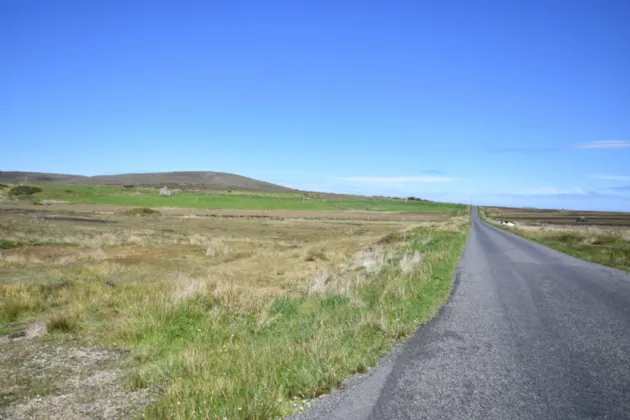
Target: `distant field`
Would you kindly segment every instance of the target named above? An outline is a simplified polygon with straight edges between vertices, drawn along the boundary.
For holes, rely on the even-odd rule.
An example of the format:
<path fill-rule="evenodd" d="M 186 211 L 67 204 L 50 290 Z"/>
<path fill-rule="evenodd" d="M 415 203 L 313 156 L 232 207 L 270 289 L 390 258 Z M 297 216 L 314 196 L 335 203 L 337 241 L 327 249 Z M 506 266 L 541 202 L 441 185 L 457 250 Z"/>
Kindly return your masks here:
<path fill-rule="evenodd" d="M 465 213 L 467 206 L 454 204 L 399 200 L 382 198 L 342 199 L 313 199 L 297 193 L 265 193 L 234 191 L 230 192 L 200 193 L 180 192 L 176 190 L 171 197 L 159 196 L 157 188 L 135 188 L 127 189 L 116 186 L 89 186 L 38 184 L 44 191 L 36 195 L 37 200 L 58 200 L 71 203 L 92 204 L 105 204 L 144 207 L 175 207 L 190 208 L 255 210 L 259 209 L 294 210 L 362 210 L 419 213 L 420 212 Z"/>
<path fill-rule="evenodd" d="M 630 213 L 610 212 L 581 212 L 542 210 L 531 210 L 487 207 L 482 209 L 481 215 L 490 223 L 505 220 L 516 223 L 514 228 L 497 225 L 497 226 L 575 257 L 596 263 L 624 270 L 630 272 Z M 587 222 L 575 222 L 578 217 L 587 217 Z"/>
<path fill-rule="evenodd" d="M 618 212 L 571 211 L 565 210 L 545 210 L 496 207 L 486 207 L 486 212 L 489 217 L 507 219 L 516 222 L 523 222 L 529 224 L 576 224 L 576 219 L 580 217 L 586 217 L 588 221 L 579 223 L 583 226 L 630 226 L 630 213 Z"/>

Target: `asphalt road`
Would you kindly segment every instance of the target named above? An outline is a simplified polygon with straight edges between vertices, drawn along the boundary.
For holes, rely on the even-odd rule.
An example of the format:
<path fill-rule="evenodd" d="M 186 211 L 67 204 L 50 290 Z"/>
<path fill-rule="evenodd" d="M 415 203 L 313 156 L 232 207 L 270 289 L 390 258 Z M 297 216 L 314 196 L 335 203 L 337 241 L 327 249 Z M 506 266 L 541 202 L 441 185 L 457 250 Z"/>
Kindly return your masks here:
<path fill-rule="evenodd" d="M 470 236 L 460 265 L 452 298 L 433 321 L 418 330 L 414 336 L 367 374 L 347 381 L 344 387 L 317 401 L 309 412 L 295 417 L 300 420 L 321 419 L 584 419 L 630 419 L 630 276 L 619 271 L 576 259 L 485 224 L 479 220 L 475 208 Z"/>

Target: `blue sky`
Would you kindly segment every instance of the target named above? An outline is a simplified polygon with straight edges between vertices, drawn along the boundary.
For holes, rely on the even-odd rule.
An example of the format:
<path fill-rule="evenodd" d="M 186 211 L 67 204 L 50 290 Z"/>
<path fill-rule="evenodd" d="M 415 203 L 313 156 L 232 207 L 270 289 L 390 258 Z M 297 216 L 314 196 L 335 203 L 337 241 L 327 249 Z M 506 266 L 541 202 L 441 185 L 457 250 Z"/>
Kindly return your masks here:
<path fill-rule="evenodd" d="M 458 1 L 328 1 L 59 1 L 3 0 L 0 6 L 0 169 L 81 174 L 87 175 L 176 170 L 205 170 L 230 172 L 304 189 L 381 195 L 418 196 L 431 199 L 501 205 L 630 210 L 630 17 L 630 2 L 598 0 Z"/>

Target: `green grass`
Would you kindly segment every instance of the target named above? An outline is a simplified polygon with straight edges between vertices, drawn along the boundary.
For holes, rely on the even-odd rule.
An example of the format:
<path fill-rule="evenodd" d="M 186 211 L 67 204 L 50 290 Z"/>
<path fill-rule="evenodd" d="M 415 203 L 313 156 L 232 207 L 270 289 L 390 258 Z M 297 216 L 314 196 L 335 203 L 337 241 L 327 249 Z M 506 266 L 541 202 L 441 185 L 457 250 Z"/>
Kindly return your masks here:
<path fill-rule="evenodd" d="M 157 189 L 139 189 L 140 195 L 136 195 L 136 191 L 114 186 L 85 186 L 40 184 L 43 192 L 36 195 L 38 199 L 63 200 L 71 203 L 117 205 L 141 207 L 172 207 L 195 208 L 224 209 L 248 209 L 252 210 L 263 209 L 286 210 L 360 210 L 420 213 L 429 212 L 465 212 L 467 206 L 455 204 L 409 201 L 380 198 L 351 200 L 347 199 L 339 200 L 303 199 L 300 194 L 292 193 L 266 193 L 235 191 L 231 192 L 209 193 L 198 194 L 194 193 L 176 193 L 169 197 L 159 196 Z"/>
<path fill-rule="evenodd" d="M 441 232 L 419 228 L 413 234 L 414 240 L 412 248 L 423 253 L 423 268 L 410 276 L 388 268 L 356 290 L 356 295 L 335 293 L 278 298 L 250 312 L 232 312 L 209 296 L 201 296 L 171 309 L 159 308 L 146 312 L 140 322 L 131 325 L 122 336 L 143 360 L 152 360 L 152 377 L 142 377 L 141 385 L 168 384 L 167 392 L 159 402 L 146 411 L 149 418 L 220 418 L 265 419 L 283 417 L 295 411 L 293 404 L 328 392 L 350 374 L 365 371 L 390 349 L 395 342 L 412 334 L 418 326 L 430 319 L 449 297 L 456 265 L 460 258 L 466 239 L 466 228 L 453 232 Z M 137 378 L 132 378 L 131 385 L 137 387 Z"/>
<path fill-rule="evenodd" d="M 406 212 L 447 212 L 454 211 L 465 212 L 468 206 L 456 204 L 409 201 L 405 203 L 404 200 L 380 199 L 359 199 L 355 200 L 345 200 L 333 201 L 334 204 L 347 209 L 379 211 Z"/>
<path fill-rule="evenodd" d="M 294 210 L 335 210 L 336 208 L 326 203 L 311 201 L 304 201 L 288 198 L 270 198 L 264 197 L 209 194 L 175 194 L 170 197 L 161 197 L 156 194 L 139 196 L 131 195 L 107 195 L 70 198 L 66 200 L 74 203 L 93 204 L 106 204 L 145 207 L 171 207 L 194 208 L 254 210 L 259 209 Z"/>
<path fill-rule="evenodd" d="M 527 238 L 538 242 L 549 247 L 580 259 L 630 272 L 630 243 L 619 240 L 613 237 L 605 236 L 596 239 L 596 243 L 592 244 L 588 243 L 584 243 L 584 237 L 576 234 L 542 235 L 535 235 L 525 233 L 515 230 L 514 232 Z"/>

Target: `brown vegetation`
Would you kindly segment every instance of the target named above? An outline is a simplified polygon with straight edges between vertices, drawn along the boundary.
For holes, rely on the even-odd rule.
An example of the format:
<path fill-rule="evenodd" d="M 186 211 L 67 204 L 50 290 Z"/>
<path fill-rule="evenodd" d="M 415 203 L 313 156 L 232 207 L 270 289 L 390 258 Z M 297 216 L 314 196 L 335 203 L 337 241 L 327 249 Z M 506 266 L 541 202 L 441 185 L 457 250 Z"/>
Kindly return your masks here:
<path fill-rule="evenodd" d="M 265 418 L 269 413 L 291 413 L 294 402 L 326 392 L 348 374 L 366 369 L 395 340 L 406 336 L 435 312 L 448 295 L 454 266 L 463 246 L 467 217 L 447 219 L 422 213 L 410 223 L 403 214 L 385 213 L 381 220 L 365 220 L 382 213 L 358 212 L 260 212 L 161 209 L 159 217 L 136 217 L 154 213 L 141 209 L 130 214 L 119 207 L 57 204 L 41 208 L 9 203 L 0 208 L 0 384 L 0 418 L 131 418 L 158 401 L 147 413 L 158 419 L 174 412 L 176 417 L 210 416 L 207 400 L 217 413 L 232 413 L 231 418 Z M 332 213 L 340 219 L 326 218 Z"/>

